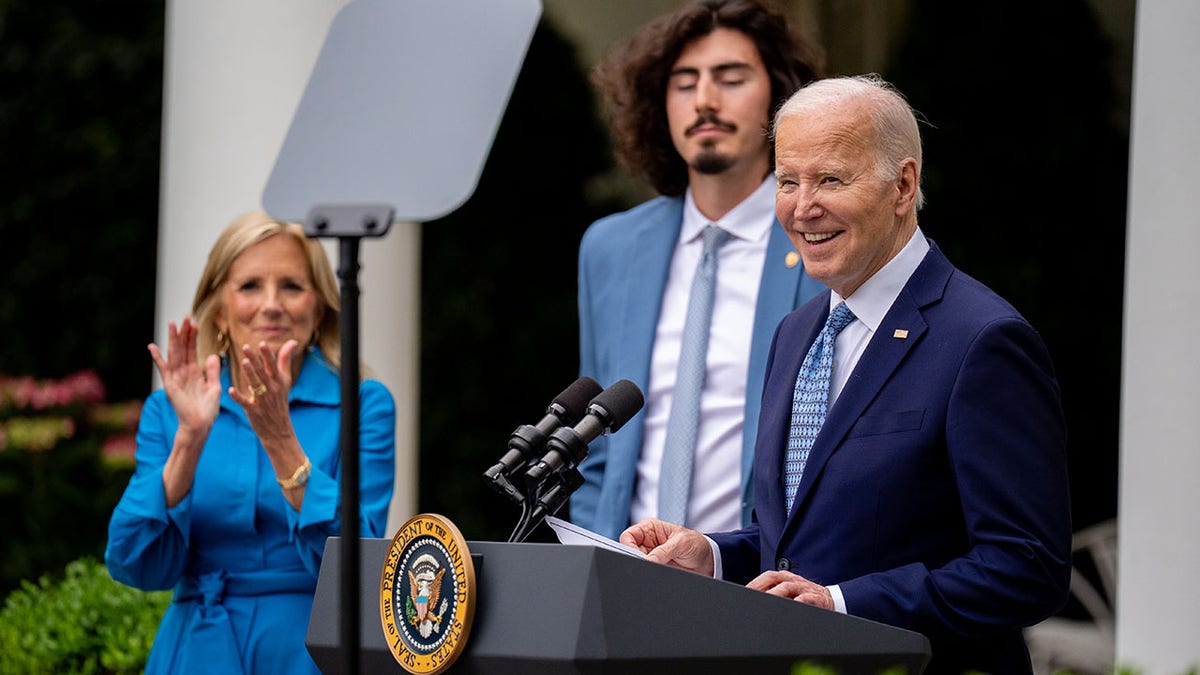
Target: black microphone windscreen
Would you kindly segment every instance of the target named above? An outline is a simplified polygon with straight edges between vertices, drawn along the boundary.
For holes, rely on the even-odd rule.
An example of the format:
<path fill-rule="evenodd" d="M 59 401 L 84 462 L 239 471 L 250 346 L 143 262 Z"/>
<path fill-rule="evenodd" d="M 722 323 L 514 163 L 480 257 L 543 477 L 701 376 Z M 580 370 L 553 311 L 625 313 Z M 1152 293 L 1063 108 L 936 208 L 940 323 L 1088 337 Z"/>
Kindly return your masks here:
<path fill-rule="evenodd" d="M 602 387 L 593 379 L 589 377 L 580 377 L 557 396 L 553 401 L 565 411 L 566 419 L 565 424 L 573 424 L 579 421 L 586 414 L 588 403 L 602 392 Z"/>
<path fill-rule="evenodd" d="M 644 404 L 644 396 L 638 386 L 629 380 L 624 379 L 616 382 L 599 394 L 592 400 L 592 404 L 602 407 L 611 417 L 611 422 L 608 427 L 608 432 L 615 432 L 625 423 L 640 411 Z"/>

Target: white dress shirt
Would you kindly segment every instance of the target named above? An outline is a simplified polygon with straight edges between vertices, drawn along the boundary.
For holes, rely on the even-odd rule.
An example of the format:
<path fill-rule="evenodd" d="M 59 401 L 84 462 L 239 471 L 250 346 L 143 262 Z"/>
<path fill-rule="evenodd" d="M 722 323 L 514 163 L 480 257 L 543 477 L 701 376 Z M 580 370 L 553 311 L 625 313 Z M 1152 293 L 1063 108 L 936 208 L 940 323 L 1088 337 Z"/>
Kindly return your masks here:
<path fill-rule="evenodd" d="M 847 325 L 835 340 L 833 370 L 830 381 L 829 406 L 831 410 L 871 339 L 902 289 L 924 258 L 930 247 L 919 227 L 908 242 L 897 255 L 867 280 L 846 299 L 831 291 L 830 311 L 844 300 L 857 319 Z"/>
<path fill-rule="evenodd" d="M 752 333 L 759 286 L 771 228 L 775 226 L 774 201 L 776 182 L 772 175 L 746 199 L 717 221 L 709 221 L 697 210 L 690 187 L 685 194 L 681 230 L 672 258 L 653 345 L 642 447 L 630 515 L 632 523 L 658 515 L 658 486 L 667 426 L 691 284 L 703 250 L 701 231 L 712 222 L 732 235 L 718 251 L 717 277 L 707 357 L 705 383 L 700 402 L 700 417 L 687 520 L 688 526 L 701 531 L 726 531 L 741 527 L 741 468 L 744 411 Z"/>

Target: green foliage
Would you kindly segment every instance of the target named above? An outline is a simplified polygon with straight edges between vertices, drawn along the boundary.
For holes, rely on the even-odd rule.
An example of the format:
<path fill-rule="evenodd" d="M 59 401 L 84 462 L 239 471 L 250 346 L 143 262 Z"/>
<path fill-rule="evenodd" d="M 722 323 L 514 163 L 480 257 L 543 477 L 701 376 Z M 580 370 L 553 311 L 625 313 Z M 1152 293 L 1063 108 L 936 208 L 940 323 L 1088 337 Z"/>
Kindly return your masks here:
<path fill-rule="evenodd" d="M 93 371 L 80 371 L 61 380 L 36 380 L 31 377 L 0 377 L 0 512 L 7 514 L 0 522 L 0 541 L 4 541 L 4 556 L 0 557 L 0 597 L 17 586 L 22 579 L 34 579 L 45 572 L 60 572 L 64 564 L 86 555 L 99 555 L 103 549 L 108 518 L 133 470 L 134 431 L 141 403 L 106 404 L 104 386 Z"/>
<path fill-rule="evenodd" d="M 56 579 L 44 574 L 36 584 L 24 581 L 21 588 L 8 596 L 0 613 L 0 673 L 140 673 L 144 668 L 158 624 L 171 599 L 170 591 L 143 592 L 113 581 L 102 563 L 92 558 L 83 558 L 67 565 L 64 579 Z"/>
<path fill-rule="evenodd" d="M 0 145 L 7 161 L 0 162 L 0 320 L 0 372 L 33 372 L 57 378 L 82 368 L 95 368 L 119 398 L 141 398 L 149 389 L 152 366 L 144 347 L 153 333 L 162 100 L 164 1 L 144 0 L 119 5 L 128 11 L 114 11 L 113 3 L 4 0 L 0 2 Z"/>
<path fill-rule="evenodd" d="M 153 331 L 162 95 L 164 4 L 161 0 L 141 0 L 133 11 L 114 11 L 110 4 L 0 0 L 0 144 L 8 161 L 0 163 L 0 315 L 0 373 L 32 373 L 56 379 L 6 378 L 0 398 L 0 543 L 0 597 L 18 586 L 19 581 L 61 571 L 66 562 L 102 551 L 109 515 L 130 473 L 133 443 L 126 437 L 116 444 L 107 424 L 131 409 L 111 410 L 76 389 L 77 398 L 57 399 L 74 384 L 103 381 L 119 399 L 142 398 L 149 390 L 152 366 L 144 347 Z"/>

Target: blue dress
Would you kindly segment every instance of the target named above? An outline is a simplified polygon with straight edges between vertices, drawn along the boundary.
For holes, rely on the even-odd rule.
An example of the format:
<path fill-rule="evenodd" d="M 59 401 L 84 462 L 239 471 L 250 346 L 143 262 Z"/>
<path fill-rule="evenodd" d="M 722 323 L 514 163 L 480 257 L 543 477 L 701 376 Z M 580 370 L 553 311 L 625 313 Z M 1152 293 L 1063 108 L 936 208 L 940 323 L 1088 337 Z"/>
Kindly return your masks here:
<path fill-rule="evenodd" d="M 144 407 L 137 434 L 137 468 L 111 518 L 105 560 L 113 579 L 144 590 L 175 589 L 174 599 L 160 624 L 145 672 L 150 673 L 318 673 L 304 643 L 325 540 L 339 534 L 340 463 L 338 453 L 340 418 L 340 377 L 315 349 L 307 354 L 289 396 L 291 418 L 299 443 L 312 462 L 312 471 L 299 513 L 285 501 L 271 464 L 241 407 L 228 394 L 229 370 L 223 366 L 220 410 L 197 465 L 191 491 L 173 508 L 168 509 L 161 475 L 179 422 L 163 390 L 150 394 Z M 395 404 L 390 392 L 379 381 L 365 380 L 360 387 L 360 530 L 363 537 L 383 537 L 393 487 Z"/>

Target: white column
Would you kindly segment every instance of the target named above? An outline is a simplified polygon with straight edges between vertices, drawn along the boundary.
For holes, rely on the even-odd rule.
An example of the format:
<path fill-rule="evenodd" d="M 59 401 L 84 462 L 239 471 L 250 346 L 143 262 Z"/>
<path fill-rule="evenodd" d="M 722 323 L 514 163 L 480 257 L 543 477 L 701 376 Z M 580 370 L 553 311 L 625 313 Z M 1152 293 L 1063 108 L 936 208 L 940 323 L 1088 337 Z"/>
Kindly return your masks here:
<path fill-rule="evenodd" d="M 361 356 L 378 378 L 388 386 L 396 400 L 396 468 L 394 493 L 389 512 L 387 533 L 389 537 L 410 517 L 416 513 L 417 495 L 420 360 L 419 355 L 421 226 L 413 223 L 394 223 L 386 236 L 381 239 L 364 239 L 361 248 L 361 289 L 360 312 Z"/>
<path fill-rule="evenodd" d="M 208 251 L 220 230 L 241 212 L 262 208 L 262 193 L 329 26 L 347 0 L 169 0 L 167 7 L 164 88 L 163 147 L 156 311 L 156 341 L 163 343 L 167 320 L 177 320 L 187 313 Z M 361 248 L 361 357 L 391 390 L 397 401 L 397 476 L 388 533 L 414 512 L 417 435 L 420 227 L 396 223 L 384 239 L 364 239 Z M 333 264 L 337 265 L 337 243 L 325 242 Z"/>
<path fill-rule="evenodd" d="M 1117 639 L 1117 662 L 1148 674 L 1173 675 L 1200 664 L 1200 523 L 1200 360 L 1197 356 L 1200 330 L 1200 215 L 1195 204 L 1200 184 L 1200 54 L 1200 4 L 1192 0 L 1141 0 L 1137 5 L 1133 87 L 1122 388 Z M 1105 199 L 1099 194 L 1083 198 Z"/>

